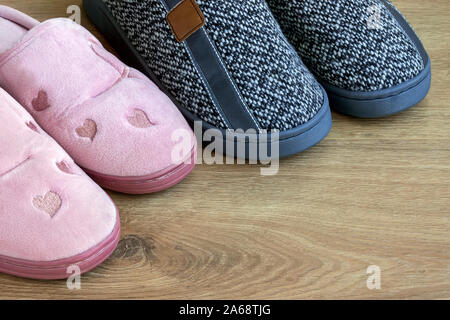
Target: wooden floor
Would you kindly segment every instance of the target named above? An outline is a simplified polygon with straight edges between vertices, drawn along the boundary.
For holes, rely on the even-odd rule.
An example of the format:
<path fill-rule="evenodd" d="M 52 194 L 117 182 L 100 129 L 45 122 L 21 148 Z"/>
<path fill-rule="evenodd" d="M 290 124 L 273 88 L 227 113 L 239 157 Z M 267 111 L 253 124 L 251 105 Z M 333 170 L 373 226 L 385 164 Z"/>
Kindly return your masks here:
<path fill-rule="evenodd" d="M 215 166 L 199 165 L 189 178 L 171 190 L 150 196 L 132 196 L 110 193 L 121 211 L 122 236 L 118 249 L 108 261 L 82 278 L 82 290 L 68 291 L 65 281 L 31 281 L 0 274 L 0 298 L 77 298 L 232 299 L 392 298 L 411 299 L 427 298 L 450 299 L 450 91 L 450 0 L 396 0 L 396 4 L 413 24 L 432 58 L 433 72 L 432 90 L 426 100 L 412 110 L 387 119 L 366 121 L 334 114 L 334 126 L 328 138 L 316 147 L 300 155 L 282 161 L 279 175 L 272 177 L 261 177 L 257 166 Z M 66 15 L 66 8 L 73 4 L 81 4 L 81 0 L 4 0 L 0 3 L 22 10 L 40 20 Z M 377 264 L 381 269 L 381 290 L 368 290 L 366 268 Z M 99 36 L 83 13 L 82 24 Z"/>

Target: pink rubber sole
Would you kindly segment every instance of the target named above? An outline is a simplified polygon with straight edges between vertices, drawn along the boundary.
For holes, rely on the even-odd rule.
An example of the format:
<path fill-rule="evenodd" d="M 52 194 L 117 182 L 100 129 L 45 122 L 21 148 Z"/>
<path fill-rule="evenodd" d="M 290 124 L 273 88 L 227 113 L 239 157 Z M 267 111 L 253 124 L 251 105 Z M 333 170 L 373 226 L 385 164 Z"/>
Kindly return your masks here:
<path fill-rule="evenodd" d="M 82 274 L 87 272 L 93 269 L 105 261 L 114 251 L 120 239 L 120 219 L 117 210 L 117 221 L 113 231 L 108 237 L 96 246 L 83 253 L 73 257 L 49 262 L 40 262 L 30 261 L 6 257 L 0 255 L 0 273 L 4 273 L 20 277 L 32 279 L 48 280 L 66 279 L 74 274 L 67 273 L 70 266 L 78 266 Z"/>
<path fill-rule="evenodd" d="M 128 194 L 149 194 L 165 190 L 179 183 L 187 177 L 195 167 L 196 148 L 194 147 L 191 152 L 190 157 L 180 165 L 151 175 L 139 177 L 119 177 L 104 175 L 83 168 L 84 171 L 98 184 L 102 187 L 110 190 Z"/>

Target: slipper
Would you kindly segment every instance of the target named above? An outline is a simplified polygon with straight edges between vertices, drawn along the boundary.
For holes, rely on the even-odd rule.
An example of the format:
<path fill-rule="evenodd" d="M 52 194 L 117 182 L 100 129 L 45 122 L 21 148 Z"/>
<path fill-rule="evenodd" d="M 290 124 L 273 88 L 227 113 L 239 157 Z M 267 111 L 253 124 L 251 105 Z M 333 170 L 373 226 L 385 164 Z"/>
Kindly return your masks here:
<path fill-rule="evenodd" d="M 71 276 L 73 271 L 83 273 L 94 268 L 107 259 L 116 247 L 120 236 L 120 222 L 116 206 L 103 190 L 98 186 L 78 167 L 64 150 L 50 137 L 45 133 L 28 113 L 8 94 L 0 88 L 0 144 L 2 148 L 0 155 L 0 272 L 22 277 L 37 279 L 63 279 Z"/>
<path fill-rule="evenodd" d="M 377 118 L 392 115 L 411 108 L 423 100 L 429 92 L 431 83 L 431 66 L 430 59 L 419 38 L 407 21 L 389 0 L 268 0 L 267 1 L 285 34 L 296 49 L 306 64 L 326 89 L 330 100 L 331 107 L 339 112 L 361 118 Z"/>
<path fill-rule="evenodd" d="M 239 1 L 221 0 L 84 0 L 84 7 L 92 21 L 116 49 L 123 59 L 149 76 L 175 103 L 190 122 L 200 121 L 204 130 L 210 129 L 219 132 L 225 153 L 230 156 L 236 156 L 236 150 L 245 149 L 245 158 L 253 159 L 257 149 L 268 139 L 268 153 L 274 153 L 274 143 L 279 146 L 279 156 L 284 157 L 301 152 L 323 140 L 331 130 L 331 115 L 326 94 L 302 62 L 298 55 L 286 40 L 264 0 Z"/>
<path fill-rule="evenodd" d="M 195 167 L 193 159 L 196 152 L 196 140 L 190 127 L 174 104 L 156 85 L 138 71 L 128 67 L 104 49 L 100 42 L 85 29 L 69 19 L 54 19 L 41 23 L 18 11 L 0 5 L 0 85 L 25 107 L 42 128 L 59 143 L 84 170 L 101 186 L 116 191 L 135 194 L 151 193 L 171 187 L 185 178 Z"/>

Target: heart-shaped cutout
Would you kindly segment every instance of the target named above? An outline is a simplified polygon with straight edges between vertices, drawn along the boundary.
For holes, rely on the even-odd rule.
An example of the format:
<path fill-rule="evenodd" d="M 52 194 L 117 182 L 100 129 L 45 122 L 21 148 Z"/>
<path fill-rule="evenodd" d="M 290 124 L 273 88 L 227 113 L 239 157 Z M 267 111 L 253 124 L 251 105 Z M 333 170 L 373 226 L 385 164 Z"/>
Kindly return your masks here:
<path fill-rule="evenodd" d="M 42 90 L 40 90 L 37 97 L 32 100 L 32 105 L 35 111 L 40 112 L 45 110 L 49 108 L 50 106 L 50 104 L 48 102 L 48 97 L 46 92 Z"/>
<path fill-rule="evenodd" d="M 70 174 L 75 174 L 72 169 L 71 165 L 67 163 L 64 159 L 63 161 L 57 162 L 56 165 L 58 168 L 60 170 L 65 173 Z"/>
<path fill-rule="evenodd" d="M 77 133 L 79 137 L 85 138 L 89 138 L 92 142 L 93 141 L 97 133 L 97 127 L 96 122 L 90 119 L 87 119 L 82 126 L 76 129 L 76 133 Z"/>
<path fill-rule="evenodd" d="M 33 122 L 30 121 L 26 123 L 27 127 L 32 130 L 36 132 L 37 133 L 39 133 L 39 131 L 37 127 Z"/>
<path fill-rule="evenodd" d="M 133 126 L 139 128 L 147 128 L 152 126 L 153 125 L 151 121 L 149 119 L 147 115 L 143 110 L 139 109 L 134 109 L 132 115 L 127 117 L 128 122 Z"/>
<path fill-rule="evenodd" d="M 33 205 L 37 208 L 47 213 L 51 217 L 53 218 L 60 208 L 61 208 L 62 202 L 61 198 L 56 193 L 49 191 L 44 197 L 42 196 L 36 196 L 33 200 Z"/>

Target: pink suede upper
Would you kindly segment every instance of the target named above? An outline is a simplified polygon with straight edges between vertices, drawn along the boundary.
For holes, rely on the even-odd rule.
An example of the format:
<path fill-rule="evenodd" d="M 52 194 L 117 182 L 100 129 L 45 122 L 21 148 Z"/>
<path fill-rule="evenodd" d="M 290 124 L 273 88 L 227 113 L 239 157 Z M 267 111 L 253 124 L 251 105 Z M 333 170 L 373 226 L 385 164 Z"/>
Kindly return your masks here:
<path fill-rule="evenodd" d="M 117 222 L 116 207 L 107 195 L 79 168 L 62 148 L 39 127 L 25 109 L 0 88 L 0 255 L 23 260 L 45 262 L 68 258 L 82 253 L 97 245 L 111 234 Z"/>
<path fill-rule="evenodd" d="M 195 145 L 195 140 L 191 129 L 179 111 L 166 95 L 161 92 L 158 87 L 139 72 L 126 66 L 105 50 L 97 39 L 82 27 L 67 19 L 52 19 L 36 26 L 26 33 L 21 40 L 10 49 L 0 55 L 0 85 L 17 99 L 30 113 L 43 129 L 57 141 L 73 158 L 82 167 L 94 172 L 106 175 L 121 177 L 135 177 L 146 176 L 175 167 L 180 163 L 172 160 L 172 151 L 179 142 L 173 139 L 174 132 L 184 130 L 189 138 L 184 148 L 187 159 Z"/>

